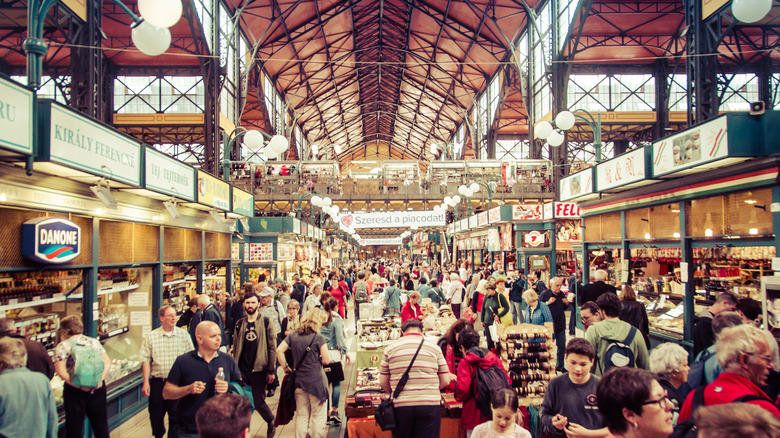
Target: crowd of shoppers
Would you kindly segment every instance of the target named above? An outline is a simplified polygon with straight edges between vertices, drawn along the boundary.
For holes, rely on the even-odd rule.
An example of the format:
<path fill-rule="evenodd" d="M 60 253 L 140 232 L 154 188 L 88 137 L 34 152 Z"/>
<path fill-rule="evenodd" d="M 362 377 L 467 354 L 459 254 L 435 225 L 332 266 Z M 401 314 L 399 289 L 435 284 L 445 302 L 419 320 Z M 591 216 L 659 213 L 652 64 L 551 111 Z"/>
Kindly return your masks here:
<path fill-rule="evenodd" d="M 469 437 L 532 436 L 521 425 L 521 408 L 490 327 L 523 323 L 549 326 L 556 349 L 555 375 L 547 385 L 538 426 L 549 436 L 585 437 L 665 438 L 682 425 L 695 424 L 700 436 L 775 437 L 780 431 L 777 385 L 773 383 L 780 365 L 777 341 L 753 322 L 761 312 L 756 302 L 723 292 L 712 307 L 698 315 L 694 335 L 699 352 L 689 364 L 689 352 L 678 344 L 664 343 L 651 348 L 646 311 L 631 288 L 624 285 L 618 295 L 601 270 L 593 273 L 597 281 L 575 289 L 584 336 L 567 338 L 566 320 L 576 276 L 545 278 L 543 273 L 512 271 L 505 275 L 500 266 L 445 266 L 418 264 L 382 263 L 315 271 L 311 277 L 294 276 L 290 285 L 279 279 L 244 284 L 223 312 L 206 296 L 194 297 L 180 319 L 172 307 L 159 308 L 160 327 L 147 334 L 141 348 L 143 394 L 149 397 L 149 417 L 154 437 L 243 436 L 251 430 L 252 404 L 266 425 L 265 437 L 273 438 L 277 421 L 267 402 L 279 377 L 294 370 L 295 434 L 300 437 L 324 437 L 328 427 L 345 422 L 340 408 L 344 368 L 350 364 L 348 312 L 369 296 L 384 301 L 386 316 L 401 316 L 403 337 L 386 346 L 379 367 L 379 386 L 391 394 L 403 379 L 406 383 L 395 402 L 399 422 L 392 436 L 415 437 L 438 436 L 441 424 L 441 391 L 450 392 L 463 403 L 461 426 Z M 56 409 L 48 380 L 54 372 L 64 380 L 65 428 L 68 436 L 82 436 L 86 416 L 95 436 L 108 436 L 105 380 L 111 364 L 100 341 L 84 335 L 80 317 L 72 316 L 62 319 L 53 362 L 39 343 L 18 339 L 9 320 L 0 321 L 0 436 L 54 436 L 57 432 Z M 431 310 L 420 303 L 424 299 L 451 308 L 457 319 L 437 344 L 424 338 L 422 323 Z M 74 369 L 76 353 L 87 348 L 102 364 L 90 383 Z M 494 390 L 485 401 L 476 387 L 480 374 L 492 369 L 506 380 L 506 389 Z M 233 384 L 249 386 L 252 400 L 236 393 Z M 616 342 L 624 345 L 616 357 L 613 346 Z"/>

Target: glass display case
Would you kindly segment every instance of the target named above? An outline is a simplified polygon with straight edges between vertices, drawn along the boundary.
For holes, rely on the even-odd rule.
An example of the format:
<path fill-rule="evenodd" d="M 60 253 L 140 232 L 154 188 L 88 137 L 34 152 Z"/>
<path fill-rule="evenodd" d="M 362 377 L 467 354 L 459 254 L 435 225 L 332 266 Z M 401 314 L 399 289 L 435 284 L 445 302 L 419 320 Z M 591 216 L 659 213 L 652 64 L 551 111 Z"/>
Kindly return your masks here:
<path fill-rule="evenodd" d="M 110 384 L 141 369 L 141 362 L 138 355 L 144 337 L 151 331 L 153 322 L 152 315 L 153 268 L 104 269 L 99 271 L 98 304 L 98 336 L 112 361 L 107 383 Z"/>
<path fill-rule="evenodd" d="M 165 264 L 163 267 L 163 281 L 162 285 L 163 301 L 163 305 L 174 307 L 179 315 L 186 310 L 186 305 L 190 298 L 196 296 L 195 282 L 187 279 L 194 277 L 196 271 L 196 266 L 188 264 Z"/>
<path fill-rule="evenodd" d="M 55 271 L 21 272 L 4 274 L 0 279 L 0 317 L 10 318 L 14 320 L 17 334 L 42 343 L 51 354 L 58 341 L 57 333 L 60 319 L 71 314 L 81 314 L 81 296 L 84 273 L 80 270 Z"/>
<path fill-rule="evenodd" d="M 761 301 L 761 276 L 772 275 L 771 261 L 775 256 L 775 246 L 757 246 L 755 247 L 731 247 L 693 248 L 694 264 L 694 283 L 697 296 L 709 300 L 713 300 L 721 293 L 727 291 L 734 293 L 740 298 L 752 298 Z"/>

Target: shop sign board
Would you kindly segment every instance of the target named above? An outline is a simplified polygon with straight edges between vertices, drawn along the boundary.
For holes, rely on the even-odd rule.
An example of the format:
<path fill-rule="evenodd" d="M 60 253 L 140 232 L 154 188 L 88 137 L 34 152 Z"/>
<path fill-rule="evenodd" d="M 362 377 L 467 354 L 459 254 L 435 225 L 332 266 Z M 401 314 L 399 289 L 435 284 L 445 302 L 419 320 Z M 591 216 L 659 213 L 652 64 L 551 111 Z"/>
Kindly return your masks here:
<path fill-rule="evenodd" d="M 254 217 L 254 197 L 252 194 L 236 188 L 237 187 L 232 187 L 232 212 L 249 217 Z"/>
<path fill-rule="evenodd" d="M 0 78 L 0 148 L 29 155 L 33 154 L 34 95 L 32 91 L 12 81 Z"/>
<path fill-rule="evenodd" d="M 577 203 L 571 202 L 555 202 L 544 204 L 544 219 L 575 219 L 580 218 L 580 209 Z"/>
<path fill-rule="evenodd" d="M 79 225 L 67 219 L 54 217 L 43 217 L 29 220 L 22 225 L 22 256 L 44 264 L 62 264 L 72 260 L 81 254 L 81 229 Z"/>
<path fill-rule="evenodd" d="M 228 211 L 230 210 L 230 185 L 227 183 L 202 171 L 198 170 L 197 176 L 198 178 L 198 197 L 197 202 L 209 206 Z"/>
<path fill-rule="evenodd" d="M 51 101 L 46 101 L 40 106 L 45 116 L 49 116 L 49 124 L 42 123 L 42 161 L 49 161 L 92 174 L 105 177 L 137 187 L 141 186 L 141 164 L 142 144 L 137 140 L 105 126 L 100 123 Z M 49 113 L 45 114 L 45 109 L 49 109 Z"/>
<path fill-rule="evenodd" d="M 533 231 L 523 232 L 522 235 L 522 246 L 525 247 L 530 248 L 545 247 L 549 246 L 546 232 L 541 232 L 537 230 L 531 230 Z"/>
<path fill-rule="evenodd" d="M 361 246 L 382 245 L 402 245 L 402 237 L 397 237 L 395 238 L 376 238 L 372 239 L 370 238 L 361 238 L 358 242 Z"/>
<path fill-rule="evenodd" d="M 478 219 L 478 225 L 479 227 L 488 225 L 489 221 L 488 212 L 482 212 L 477 215 Z"/>
<path fill-rule="evenodd" d="M 452 223 L 448 225 L 446 229 L 446 233 L 451 235 L 452 234 L 454 233 L 454 228 L 455 230 L 454 223 Z"/>
<path fill-rule="evenodd" d="M 341 225 L 353 229 L 378 228 L 408 228 L 414 225 L 421 227 L 427 227 L 432 226 L 437 227 L 446 225 L 445 212 L 429 211 L 409 211 L 399 212 L 352 213 L 342 214 L 339 218 Z"/>
<path fill-rule="evenodd" d="M 501 251 L 500 245 L 501 241 L 500 243 L 499 231 L 497 228 L 489 228 L 487 236 L 488 246 L 488 250 L 492 252 Z"/>
<path fill-rule="evenodd" d="M 512 224 L 507 223 L 500 226 L 501 250 L 504 251 L 512 251 L 512 235 L 513 237 L 512 228 Z"/>
<path fill-rule="evenodd" d="M 277 260 L 280 261 L 295 260 L 295 245 L 285 244 L 277 244 Z"/>
<path fill-rule="evenodd" d="M 468 227 L 469 229 L 478 227 L 478 217 L 477 215 L 473 215 L 468 218 Z"/>
<path fill-rule="evenodd" d="M 517 221 L 524 221 L 543 220 L 542 204 L 518 204 L 512 206 L 512 220 Z"/>
<path fill-rule="evenodd" d="M 298 219 L 294 218 L 293 221 L 293 232 L 300 235 L 301 233 L 301 221 Z"/>
<path fill-rule="evenodd" d="M 501 206 L 499 206 L 488 210 L 488 221 L 490 224 L 497 223 L 501 221 Z"/>
<path fill-rule="evenodd" d="M 560 197 L 560 201 L 566 201 L 591 195 L 595 193 L 595 186 L 594 181 L 593 168 L 590 167 L 574 174 L 562 178 L 559 185 Z"/>
<path fill-rule="evenodd" d="M 464 231 L 461 227 L 462 223 L 459 221 L 455 221 L 457 222 L 453 222 L 454 227 L 454 231 L 457 232 Z"/>
<path fill-rule="evenodd" d="M 614 188 L 624 186 L 644 180 L 648 178 L 646 152 L 646 147 L 640 147 L 612 159 L 600 163 L 596 166 L 597 180 L 597 189 L 600 192 Z"/>
<path fill-rule="evenodd" d="M 465 231 L 469 229 L 469 223 L 468 218 L 465 218 L 458 221 L 460 223 L 460 227 L 461 231 Z"/>
<path fill-rule="evenodd" d="M 161 193 L 177 197 L 189 201 L 195 201 L 195 170 L 190 166 L 151 148 L 145 147 L 145 188 Z"/>
<path fill-rule="evenodd" d="M 729 116 L 723 115 L 705 123 L 693 127 L 679 133 L 654 142 L 652 146 L 652 165 L 654 177 L 674 173 L 710 162 L 728 157 L 730 147 L 728 125 Z M 744 133 L 740 131 L 741 140 L 752 138 L 750 130 L 746 128 Z"/>
<path fill-rule="evenodd" d="M 581 241 L 581 221 L 577 220 L 561 220 L 556 222 L 556 241 L 560 243 L 569 242 L 577 242 Z"/>

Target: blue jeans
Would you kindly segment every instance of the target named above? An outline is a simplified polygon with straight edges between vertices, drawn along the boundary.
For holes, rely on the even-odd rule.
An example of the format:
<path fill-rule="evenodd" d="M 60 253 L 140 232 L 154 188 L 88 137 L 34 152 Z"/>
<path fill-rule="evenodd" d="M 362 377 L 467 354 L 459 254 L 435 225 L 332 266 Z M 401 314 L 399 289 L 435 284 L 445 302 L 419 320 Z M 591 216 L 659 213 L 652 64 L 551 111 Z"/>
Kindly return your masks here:
<path fill-rule="evenodd" d="M 510 301 L 510 305 L 514 324 L 523 324 L 524 320 L 522 302 L 518 302 Z"/>
<path fill-rule="evenodd" d="M 341 382 L 333 384 L 332 385 L 332 392 L 331 399 L 332 403 L 331 410 L 336 411 L 338 410 L 339 402 L 340 400 Z"/>
<path fill-rule="evenodd" d="M 566 331 L 565 329 L 555 333 L 555 337 L 557 349 L 557 353 L 556 368 L 560 369 L 564 369 L 564 358 L 566 346 Z"/>

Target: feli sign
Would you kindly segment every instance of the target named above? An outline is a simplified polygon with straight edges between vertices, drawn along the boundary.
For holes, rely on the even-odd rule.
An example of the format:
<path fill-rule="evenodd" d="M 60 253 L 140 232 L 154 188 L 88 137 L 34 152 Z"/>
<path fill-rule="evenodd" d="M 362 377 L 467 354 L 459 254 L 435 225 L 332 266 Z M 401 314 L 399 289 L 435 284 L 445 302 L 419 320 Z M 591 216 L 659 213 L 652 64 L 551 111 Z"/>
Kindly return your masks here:
<path fill-rule="evenodd" d="M 81 254 L 81 229 L 79 225 L 69 220 L 62 218 L 43 217 L 30 220 L 22 224 L 22 256 L 41 263 L 52 264 L 61 264 L 73 260 Z"/>

